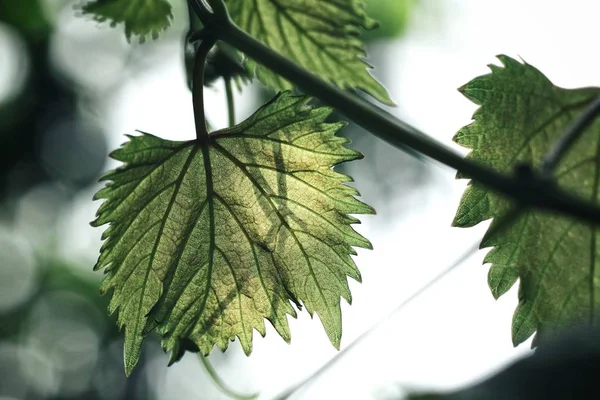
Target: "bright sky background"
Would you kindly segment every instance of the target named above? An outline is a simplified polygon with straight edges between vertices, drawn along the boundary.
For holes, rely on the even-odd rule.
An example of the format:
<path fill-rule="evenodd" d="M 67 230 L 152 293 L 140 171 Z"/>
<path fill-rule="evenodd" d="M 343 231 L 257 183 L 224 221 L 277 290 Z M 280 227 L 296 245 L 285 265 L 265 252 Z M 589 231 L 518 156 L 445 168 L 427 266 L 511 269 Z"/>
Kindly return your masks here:
<path fill-rule="evenodd" d="M 487 226 L 463 230 L 449 227 L 465 183 L 454 181 L 454 172 L 437 165 L 429 182 L 413 193 L 410 201 L 384 208 L 375 216 L 363 217 L 358 230 L 373 242 L 374 251 L 360 251 L 356 260 L 363 276 L 363 284 L 351 283 L 353 306 L 343 305 L 344 331 L 342 350 L 376 323 L 385 322 L 310 385 L 297 393 L 294 399 L 371 399 L 400 397 L 403 388 L 444 389 L 459 387 L 492 373 L 529 350 L 529 342 L 513 349 L 510 336 L 511 315 L 516 305 L 516 287 L 496 302 L 487 288 L 487 266 L 481 265 L 485 251 L 478 252 L 399 313 L 387 317 L 400 303 L 475 244 Z M 600 6 L 592 0 L 553 1 L 549 0 L 422 0 L 405 37 L 393 42 L 372 45 L 371 52 L 386 55 L 388 64 L 376 66 L 375 74 L 385 83 L 398 106 L 394 113 L 449 146 L 455 131 L 469 122 L 475 107 L 459 94 L 455 88 L 488 71 L 487 64 L 496 62 L 494 56 L 501 53 L 524 59 L 547 75 L 555 84 L 565 87 L 600 86 L 600 53 L 597 49 L 600 27 L 597 22 Z M 253 355 L 247 359 L 236 342 L 224 356 L 217 350 L 210 359 L 225 381 L 242 392 L 260 391 L 262 399 L 268 399 L 302 379 L 339 354 L 330 344 L 320 324 L 301 312 L 297 320 L 290 320 L 293 342 L 287 346 L 271 328 L 264 339 L 255 334 Z M 163 67 L 133 78 L 99 111 L 109 115 L 112 149 L 125 140 L 122 135 L 140 129 L 168 139 L 186 139 L 194 137 L 192 106 L 178 56 Z M 222 399 L 194 355 L 186 355 L 180 363 L 166 369 L 167 357 L 158 353 L 146 374 L 164 399 Z M 65 257 L 93 260 L 99 245 L 100 232 L 87 226 L 99 204 L 90 202 L 92 191 L 81 195 L 61 226 L 64 236 L 59 241 Z M 218 128 L 226 123 L 225 99 L 220 85 L 207 93 L 207 115 Z M 238 121 L 253 111 L 243 97 L 238 95 Z M 357 177 L 356 186 L 365 193 L 369 183 Z M 398 187 L 395 197 L 411 191 L 411 187 Z M 439 17 L 431 19 L 432 9 Z"/>

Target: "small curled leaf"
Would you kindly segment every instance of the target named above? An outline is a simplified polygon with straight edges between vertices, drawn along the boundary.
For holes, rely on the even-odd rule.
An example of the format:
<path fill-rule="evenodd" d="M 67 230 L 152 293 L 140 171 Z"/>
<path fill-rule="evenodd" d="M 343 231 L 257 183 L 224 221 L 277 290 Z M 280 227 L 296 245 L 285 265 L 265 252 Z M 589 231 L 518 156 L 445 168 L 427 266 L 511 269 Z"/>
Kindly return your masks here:
<path fill-rule="evenodd" d="M 148 36 L 156 40 L 161 33 L 169 27 L 173 17 L 171 4 L 166 0 L 92 0 L 80 6 L 81 10 L 84 15 L 91 15 L 93 19 L 99 22 L 109 22 L 111 27 L 115 27 L 120 24 L 124 24 L 126 39 L 131 42 L 132 36 L 138 36 L 140 43 L 145 42 Z"/>

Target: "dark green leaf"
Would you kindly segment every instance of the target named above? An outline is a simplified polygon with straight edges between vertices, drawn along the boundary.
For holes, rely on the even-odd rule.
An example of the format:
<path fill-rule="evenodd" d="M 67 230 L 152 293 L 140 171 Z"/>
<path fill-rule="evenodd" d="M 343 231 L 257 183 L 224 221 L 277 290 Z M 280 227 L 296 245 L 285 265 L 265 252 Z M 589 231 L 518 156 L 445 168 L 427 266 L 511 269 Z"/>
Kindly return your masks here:
<path fill-rule="evenodd" d="M 561 216 L 535 211 L 526 211 L 512 227 L 501 233 L 484 238 L 481 247 L 493 247 L 484 260 L 492 264 L 489 274 L 489 284 L 495 297 L 501 296 L 520 278 L 519 305 L 514 315 L 512 332 L 515 345 L 521 343 L 537 331 L 536 340 L 544 340 L 576 321 L 584 320 L 595 325 L 597 312 L 600 308 L 600 259 L 598 230 L 587 225 Z M 473 150 L 467 157 L 484 163 L 504 172 L 511 172 L 517 163 L 524 162 L 539 166 L 545 154 L 571 123 L 600 93 L 600 89 L 594 88 L 567 90 L 554 86 L 543 74 L 533 67 L 505 56 L 499 56 L 503 66 L 490 66 L 493 73 L 476 78 L 460 89 L 463 94 L 481 107 L 476 111 L 473 123 L 461 129 L 454 138 L 456 142 Z M 584 134 L 558 166 L 556 173 L 558 185 L 596 203 L 600 185 L 600 122 L 595 122 Z M 468 227 L 505 213 L 510 205 L 508 201 L 476 184 L 470 184 L 464 194 L 453 224 L 460 227 Z"/>

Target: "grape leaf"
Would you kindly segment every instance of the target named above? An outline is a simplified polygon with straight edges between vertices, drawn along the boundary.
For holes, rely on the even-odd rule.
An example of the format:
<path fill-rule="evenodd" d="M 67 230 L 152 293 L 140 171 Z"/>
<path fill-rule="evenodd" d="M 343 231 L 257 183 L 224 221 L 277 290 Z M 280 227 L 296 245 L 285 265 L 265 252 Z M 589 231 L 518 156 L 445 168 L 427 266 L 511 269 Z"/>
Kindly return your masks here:
<path fill-rule="evenodd" d="M 105 240 L 95 269 L 104 269 L 108 274 L 102 285 L 102 291 L 113 289 L 109 312 L 118 311 L 118 324 L 125 327 L 125 372 L 130 373 L 137 361 L 143 336 L 155 328 L 162 336 L 165 351 L 172 351 L 171 362 L 181 356 L 181 346 L 189 347 L 190 340 L 206 356 L 215 344 L 224 351 L 237 336 L 245 353 L 250 354 L 253 329 L 265 336 L 265 317 L 286 341 L 291 340 L 286 314 L 296 316 L 292 303 L 305 306 L 310 314 L 317 313 L 332 344 L 339 348 L 342 332 L 341 325 L 340 296 L 352 302 L 346 276 L 360 281 L 360 274 L 351 257 L 355 252 L 352 246 L 371 248 L 370 243 L 350 226 L 359 220 L 347 214 L 373 213 L 374 209 L 354 198 L 359 192 L 344 184 L 352 179 L 331 169 L 333 165 L 363 157 L 360 153 L 343 146 L 348 140 L 334 135 L 345 124 L 324 122 L 331 112 L 329 108 L 311 108 L 308 97 L 294 97 L 287 92 L 279 95 L 247 120 L 232 128 L 214 132 L 205 141 L 172 142 L 147 134 L 133 137 L 110 156 L 125 164 L 101 178 L 109 182 L 94 198 L 104 200 L 92 225 L 111 224 L 102 235 Z"/>
<path fill-rule="evenodd" d="M 110 21 L 111 28 L 123 22 L 125 29 L 125 34 L 128 41 L 130 41 L 132 36 L 138 36 L 140 43 L 144 43 L 148 35 L 154 39 L 158 38 L 159 34 L 170 26 L 171 21 L 173 17 L 171 4 L 166 0 L 92 0 L 81 6 L 81 9 L 84 15 L 88 14 L 93 16 L 94 20 L 101 22 Z"/>
<path fill-rule="evenodd" d="M 513 318 L 512 333 L 514 345 L 524 341 L 537 331 L 535 342 L 544 341 L 575 321 L 584 320 L 595 325 L 595 315 L 600 308 L 600 259 L 598 230 L 588 225 L 550 213 L 538 211 L 526 211 L 510 228 L 498 234 L 484 237 L 480 247 L 493 247 L 483 262 L 492 264 L 487 281 L 496 299 L 507 291 L 520 277 L 519 302 Z M 467 157 L 485 163 L 500 171 L 510 172 L 518 162 L 528 162 L 539 167 L 544 155 L 572 122 L 600 93 L 598 87 L 569 90 L 554 86 L 540 71 L 529 65 L 505 56 L 498 56 L 503 66 L 490 66 L 493 73 L 476 78 L 460 89 L 466 97 L 481 106 L 474 114 L 474 122 L 458 131 L 454 139 L 458 144 L 473 149 Z M 585 133 L 561 162 L 556 171 L 557 182 L 561 187 L 597 203 L 600 185 L 600 123 L 595 122 Z M 485 220 L 503 215 L 511 205 L 509 201 L 472 182 L 464 193 L 453 224 L 460 227 L 469 227 Z"/>
<path fill-rule="evenodd" d="M 344 89 L 361 89 L 383 103 L 393 105 L 388 93 L 366 70 L 371 66 L 363 60 L 366 55 L 362 41 L 358 37 L 362 29 L 374 29 L 377 25 L 374 21 L 368 18 L 364 10 L 364 0 L 227 0 L 227 7 L 232 18 L 239 27 L 272 49 L 326 80 Z M 259 80 L 268 87 L 277 90 L 291 89 L 292 85 L 283 78 L 252 60 L 247 60 L 247 69 L 254 71 Z"/>

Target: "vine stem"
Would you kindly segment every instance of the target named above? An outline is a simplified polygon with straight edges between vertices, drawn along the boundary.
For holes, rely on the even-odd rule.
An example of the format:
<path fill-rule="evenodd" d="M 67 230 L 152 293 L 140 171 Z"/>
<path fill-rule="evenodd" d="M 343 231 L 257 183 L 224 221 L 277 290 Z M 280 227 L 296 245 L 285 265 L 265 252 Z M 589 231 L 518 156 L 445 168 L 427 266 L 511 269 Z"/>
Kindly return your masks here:
<path fill-rule="evenodd" d="M 600 96 L 595 101 L 594 100 L 581 115 L 567 130 L 564 134 L 554 145 L 546 155 L 541 168 L 542 175 L 548 178 L 550 178 L 553 174 L 560 161 L 589 125 L 597 118 L 600 113 Z"/>
<path fill-rule="evenodd" d="M 237 27 L 228 14 L 223 0 L 209 0 L 213 11 L 203 10 L 210 14 L 203 22 L 212 26 L 219 40 L 223 40 L 294 84 L 304 92 L 317 98 L 329 105 L 363 128 L 397 148 L 404 151 L 406 146 L 426 156 L 460 172 L 465 176 L 483 185 L 516 201 L 526 207 L 533 207 L 554 211 L 596 224 L 600 224 L 600 209 L 596 204 L 573 195 L 535 174 L 525 179 L 520 176 L 508 176 L 482 164 L 465 158 L 413 127 L 363 99 L 338 88 L 292 62 L 264 45 Z"/>
<path fill-rule="evenodd" d="M 228 77 L 224 78 L 225 85 L 227 102 L 228 110 L 228 123 L 229 127 L 233 127 L 235 124 L 235 104 L 233 94 L 232 82 L 232 78 Z"/>
<path fill-rule="evenodd" d="M 188 9 L 188 25 L 189 23 L 188 31 L 190 32 L 194 31 L 196 27 L 195 26 L 197 19 L 197 11 L 195 6 L 194 6 L 192 1 L 188 1 L 187 3 Z"/>
<path fill-rule="evenodd" d="M 208 374 L 220 390 L 227 395 L 232 398 L 238 400 L 252 400 L 258 397 L 258 393 L 246 395 L 244 395 L 237 393 L 230 388 L 223 382 L 214 369 L 208 358 L 200 354 L 199 357 Z"/>
<path fill-rule="evenodd" d="M 595 204 L 572 195 L 554 185 L 545 178 L 545 172 L 554 170 L 563 156 L 600 111 L 600 99 L 594 102 L 556 144 L 545 158 L 541 175 L 532 174 L 509 176 L 500 173 L 484 165 L 465 158 L 429 137 L 417 129 L 362 99 L 343 91 L 290 61 L 242 31 L 230 18 L 223 0 L 208 0 L 212 10 L 202 9 L 205 18 L 198 14 L 206 24 L 211 24 L 218 39 L 226 42 L 294 84 L 304 92 L 320 99 L 371 133 L 399 149 L 405 151 L 405 146 L 458 171 L 467 177 L 518 202 L 518 206 L 504 218 L 490 228 L 488 236 L 505 228 L 516 219 L 522 210 L 531 207 L 553 210 L 589 222 L 600 224 L 600 208 Z M 286 399 L 299 388 L 319 375 L 338 361 L 379 325 L 375 325 L 364 333 L 332 359 L 310 376 L 281 395 L 276 399 Z M 390 316 L 399 311 L 461 263 L 466 257 L 479 248 L 479 244 L 431 280 L 396 308 Z"/>
<path fill-rule="evenodd" d="M 227 8 L 223 0 L 208 0 L 208 2 L 214 11 L 214 14 L 219 17 L 227 16 L 228 15 Z"/>
<path fill-rule="evenodd" d="M 188 0 L 188 7 L 192 9 L 195 14 L 205 23 L 212 18 L 213 14 L 211 11 L 206 9 L 205 4 L 202 3 L 203 0 Z"/>
<path fill-rule="evenodd" d="M 205 65 L 209 51 L 210 51 L 216 42 L 216 37 L 215 37 L 209 33 L 200 43 L 195 53 L 193 74 L 192 87 L 193 106 L 196 131 L 196 138 L 199 140 L 208 139 L 208 134 L 204 106 L 204 85 Z"/>

